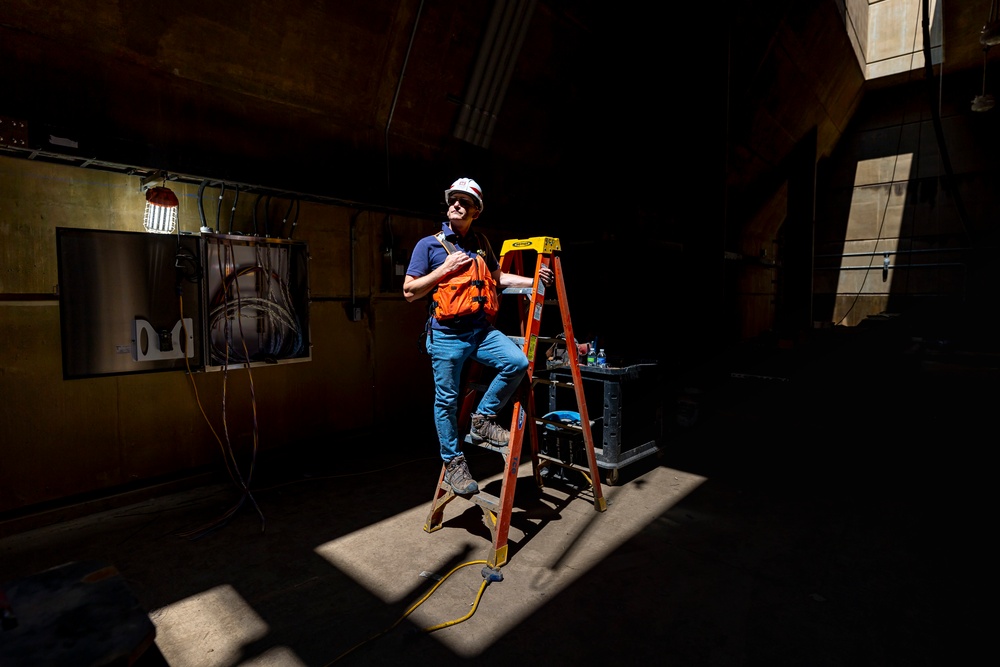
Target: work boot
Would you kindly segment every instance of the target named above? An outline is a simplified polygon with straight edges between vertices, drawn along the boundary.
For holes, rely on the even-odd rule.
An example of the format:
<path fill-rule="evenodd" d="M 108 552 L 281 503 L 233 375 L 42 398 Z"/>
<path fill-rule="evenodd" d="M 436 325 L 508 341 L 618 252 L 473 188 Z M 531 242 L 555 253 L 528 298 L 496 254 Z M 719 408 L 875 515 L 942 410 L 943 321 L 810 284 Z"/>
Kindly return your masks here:
<path fill-rule="evenodd" d="M 480 414 L 473 414 L 471 418 L 472 423 L 470 433 L 474 444 L 479 444 L 485 442 L 496 447 L 507 447 L 509 440 L 509 431 L 495 423 L 492 419 Z"/>
<path fill-rule="evenodd" d="M 446 469 L 444 477 L 444 481 L 450 485 L 455 493 L 461 495 L 468 495 L 477 493 L 479 489 L 476 481 L 472 478 L 466 461 L 463 454 L 446 463 Z"/>

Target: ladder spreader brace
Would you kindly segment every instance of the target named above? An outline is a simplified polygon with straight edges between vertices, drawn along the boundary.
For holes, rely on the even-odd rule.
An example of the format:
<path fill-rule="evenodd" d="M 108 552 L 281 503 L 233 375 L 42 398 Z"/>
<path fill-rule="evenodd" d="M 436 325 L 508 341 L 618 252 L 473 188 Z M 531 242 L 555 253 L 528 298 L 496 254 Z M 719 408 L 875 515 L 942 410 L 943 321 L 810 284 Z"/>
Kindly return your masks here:
<path fill-rule="evenodd" d="M 575 345 L 561 261 L 556 253 L 561 249 L 559 239 L 551 237 L 534 237 L 530 239 L 505 241 L 501 249 L 500 266 L 502 272 L 523 275 L 522 251 L 533 250 L 538 254 L 532 288 L 505 288 L 501 295 L 516 296 L 520 309 L 520 336 L 509 336 L 516 342 L 520 343 L 529 363 L 525 378 L 514 398 L 509 444 L 501 449 L 482 442 L 479 446 L 501 453 L 506 461 L 499 498 L 481 491 L 466 498 L 481 508 L 485 522 L 492 535 L 492 550 L 487 560 L 489 567 L 500 568 L 508 561 L 508 535 L 525 429 L 530 429 L 530 450 L 535 481 L 539 487 L 544 486 L 540 468 L 550 463 L 580 470 L 591 484 L 596 511 L 603 512 L 608 508 L 602 493 L 593 437 Z M 574 389 L 581 424 L 576 428 L 582 431 L 588 462 L 587 473 L 575 466 L 552 459 L 540 463 L 539 451 L 538 424 L 543 424 L 550 428 L 575 428 L 568 425 L 535 418 L 534 387 L 535 383 L 554 383 L 546 378 L 536 377 L 535 368 L 538 343 L 548 340 L 556 343 L 557 338 L 543 338 L 539 336 L 543 306 L 555 303 L 559 306 L 572 382 L 558 384 Z M 458 496 L 444 480 L 446 469 L 443 464 L 424 529 L 428 533 L 441 529 L 445 505 Z M 475 382 L 482 368 L 475 364 L 469 371 L 459 416 L 459 433 L 466 433 L 469 416 L 475 401 Z M 543 265 L 552 268 L 557 298 L 555 302 L 545 300 L 547 288 L 539 278 Z"/>

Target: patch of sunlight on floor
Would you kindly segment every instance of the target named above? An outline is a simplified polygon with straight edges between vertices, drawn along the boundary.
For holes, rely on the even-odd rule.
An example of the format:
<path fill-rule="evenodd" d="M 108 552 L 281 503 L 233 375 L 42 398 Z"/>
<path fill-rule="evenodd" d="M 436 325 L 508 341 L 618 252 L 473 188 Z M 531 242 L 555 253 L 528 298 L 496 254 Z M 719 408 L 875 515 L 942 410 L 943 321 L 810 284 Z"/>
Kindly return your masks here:
<path fill-rule="evenodd" d="M 501 570 L 504 580 L 489 586 L 481 606 L 459 632 L 434 633 L 459 655 L 476 655 L 559 593 L 705 481 L 704 477 L 660 466 L 620 486 L 602 486 L 608 510 L 599 513 L 588 489 L 576 496 L 547 485 L 536 502 L 520 505 L 516 495 L 508 540 L 511 554 Z M 360 583 L 386 604 L 418 599 L 414 591 L 429 590 L 439 578 L 454 572 L 433 595 L 445 599 L 435 610 L 429 603 L 414 610 L 408 618 L 425 629 L 467 614 L 483 582 L 482 565 L 459 567 L 469 561 L 486 560 L 493 550 L 491 532 L 484 526 L 482 511 L 466 499 L 456 498 L 445 506 L 442 527 L 429 534 L 424 529 L 431 501 L 315 548 L 316 553 Z M 480 481 L 480 487 L 499 489 L 499 476 Z M 518 477 L 531 476 L 530 466 L 523 466 Z"/>
<path fill-rule="evenodd" d="M 242 647 L 264 637 L 270 628 L 232 586 L 222 585 L 153 611 L 150 616 L 157 630 L 156 643 L 167 662 L 172 665 L 199 665 L 205 667 L 223 667 L 241 664 Z"/>

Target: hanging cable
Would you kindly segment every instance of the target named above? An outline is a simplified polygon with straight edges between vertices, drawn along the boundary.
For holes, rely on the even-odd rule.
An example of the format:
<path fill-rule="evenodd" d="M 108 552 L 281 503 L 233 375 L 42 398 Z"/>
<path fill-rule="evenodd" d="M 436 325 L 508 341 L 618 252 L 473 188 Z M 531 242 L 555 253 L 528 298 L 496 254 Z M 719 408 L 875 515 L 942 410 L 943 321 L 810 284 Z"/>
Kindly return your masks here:
<path fill-rule="evenodd" d="M 983 47 L 983 69 L 981 94 L 974 99 L 972 109 L 974 111 L 982 111 L 992 109 L 994 105 L 993 96 L 986 93 L 986 83 L 987 67 L 988 63 L 987 58 L 989 47 Z"/>
<path fill-rule="evenodd" d="M 300 207 L 300 203 L 298 199 L 295 199 L 295 214 L 292 223 L 288 238 L 290 239 L 293 238 L 295 229 L 296 229 L 299 215 Z"/>
<path fill-rule="evenodd" d="M 178 241 L 176 250 L 174 266 L 177 274 L 176 288 L 180 296 L 182 285 L 184 281 L 196 283 L 201 281 L 201 265 L 197 257 L 191 249 L 183 247 L 180 242 L 180 237 L 178 234 Z"/>
<path fill-rule="evenodd" d="M 263 193 L 259 193 L 254 202 L 252 214 L 253 231 L 255 236 L 259 236 L 259 231 L 257 219 L 257 215 L 258 207 L 260 202 L 264 197 Z"/>
<path fill-rule="evenodd" d="M 225 276 L 219 290 L 210 303 L 207 327 L 209 331 L 217 331 L 222 324 L 224 335 L 231 319 L 247 317 L 262 322 L 262 330 L 258 332 L 260 338 L 267 333 L 265 344 L 258 343 L 258 355 L 234 357 L 229 344 L 225 347 L 212 346 L 212 361 L 222 362 L 223 358 L 245 363 L 262 354 L 267 359 L 279 359 L 297 356 L 304 348 L 303 328 L 299 319 L 288 284 L 278 272 L 285 273 L 290 268 L 282 265 L 279 270 L 269 269 L 265 264 L 270 264 L 269 253 L 258 254 L 256 264 L 233 271 Z M 256 296 L 241 297 L 236 302 L 229 300 L 227 296 L 240 279 L 250 275 L 256 275 L 263 279 L 262 288 Z M 280 257 L 287 259 L 287 254 L 281 253 Z"/>
<path fill-rule="evenodd" d="M 203 180 L 199 186 L 197 198 L 198 208 L 202 231 L 208 230 L 207 222 L 204 207 L 204 202 L 203 198 L 205 189 L 208 182 L 207 180 Z"/>
<path fill-rule="evenodd" d="M 269 221 L 271 196 L 269 194 L 266 198 L 264 208 L 264 227 L 265 237 L 270 238 Z"/>
<path fill-rule="evenodd" d="M 933 64 L 931 58 L 931 46 L 929 20 L 929 0 L 922 0 L 922 18 L 924 65 L 928 91 L 929 102 L 931 107 L 933 123 L 940 155 L 945 171 L 945 182 L 955 201 L 955 205 L 962 228 L 966 238 L 971 239 L 969 231 L 968 219 L 954 175 L 942 126 L 939 107 L 940 101 L 934 87 L 934 81 Z M 940 75 L 943 82 L 943 71 Z"/>
<path fill-rule="evenodd" d="M 228 233 L 231 234 L 233 233 L 233 223 L 238 202 L 239 198 L 240 190 L 238 183 L 235 187 L 235 194 L 230 213 L 229 224 L 229 228 Z"/>
<path fill-rule="evenodd" d="M 223 198 L 225 193 L 226 187 L 224 182 L 220 184 L 220 192 L 218 196 L 218 201 L 216 221 L 215 227 L 216 233 L 220 233 L 220 225 L 221 211 L 223 203 Z"/>
<path fill-rule="evenodd" d="M 237 503 L 212 522 L 191 530 L 178 532 L 178 536 L 194 540 L 200 539 L 226 524 L 231 517 L 238 511 L 249 494 L 249 489 L 240 476 L 231 455 L 231 448 L 228 452 L 221 438 L 208 417 L 200 398 L 197 387 L 191 370 L 189 358 L 189 351 L 185 350 L 185 364 L 198 407 L 206 423 L 219 446 L 225 463 L 227 472 L 234 483 L 241 487 L 243 491 Z M 178 296 L 180 316 L 185 342 L 188 336 L 183 313 L 183 295 Z"/>
<path fill-rule="evenodd" d="M 384 140 L 386 155 L 386 176 L 387 192 L 391 193 L 389 134 L 391 124 L 410 55 L 415 39 L 424 2 L 425 1 L 421 0 L 414 19 L 414 23 L 407 49 L 399 76 L 397 82 L 396 87 L 386 122 L 384 133 Z"/>
<path fill-rule="evenodd" d="M 278 229 L 279 238 L 291 238 L 294 230 L 298 215 L 298 207 L 297 209 L 298 200 L 295 199 L 290 200 L 289 205 L 281 222 L 279 230 Z M 286 224 L 294 207 L 296 211 L 295 221 L 293 221 L 292 226 L 287 237 L 283 237 L 281 236 L 284 232 Z"/>
<path fill-rule="evenodd" d="M 250 492 L 250 484 L 256 459 L 259 441 L 255 393 L 249 367 L 247 367 L 251 385 L 251 396 L 253 415 L 253 445 L 249 473 L 244 479 L 232 445 L 228 427 L 227 402 L 229 351 L 232 345 L 232 328 L 227 322 L 224 327 L 225 353 L 222 368 L 223 378 L 222 401 L 222 414 L 224 442 L 209 421 L 195 390 L 196 398 L 204 416 L 222 451 L 227 470 L 232 480 L 241 490 L 240 496 L 236 503 L 215 520 L 194 529 L 177 533 L 181 537 L 197 540 L 226 525 L 248 499 L 253 505 L 261 521 L 261 532 L 265 530 L 266 523 L 263 513 Z M 217 258 L 218 269 L 224 285 L 232 267 L 235 274 L 235 258 L 231 242 L 218 245 Z M 240 300 L 238 280 L 235 285 L 237 306 Z M 227 301 L 225 290 L 220 298 Z M 243 340 L 244 355 L 246 355 L 245 339 Z M 240 332 L 242 337 L 242 323 L 239 321 Z M 223 256 L 223 250 L 227 250 L 226 257 Z"/>
<path fill-rule="evenodd" d="M 251 494 L 249 488 L 255 467 L 259 444 L 259 432 L 255 391 L 250 363 L 248 361 L 245 365 L 249 384 L 253 420 L 252 427 L 252 443 L 250 464 L 245 483 L 243 487 L 245 496 L 253 505 L 260 519 L 262 533 L 265 529 L 265 518 L 260 508 Z M 246 345 L 246 337 L 243 332 L 242 323 L 242 317 L 238 317 L 237 322 L 245 358 L 249 357 Z M 240 297 L 238 280 L 236 285 L 238 301 Z"/>

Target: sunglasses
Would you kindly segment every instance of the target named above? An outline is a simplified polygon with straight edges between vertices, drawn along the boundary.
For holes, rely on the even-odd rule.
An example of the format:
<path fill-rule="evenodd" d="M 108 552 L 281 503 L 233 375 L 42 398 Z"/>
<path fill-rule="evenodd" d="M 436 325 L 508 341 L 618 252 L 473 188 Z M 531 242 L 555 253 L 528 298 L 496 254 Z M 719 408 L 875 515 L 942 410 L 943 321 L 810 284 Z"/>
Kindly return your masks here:
<path fill-rule="evenodd" d="M 468 209 L 475 207 L 475 203 L 470 199 L 462 197 L 450 197 L 448 200 L 448 205 L 451 206 L 455 205 L 456 203 L 460 204 L 463 208 Z"/>

